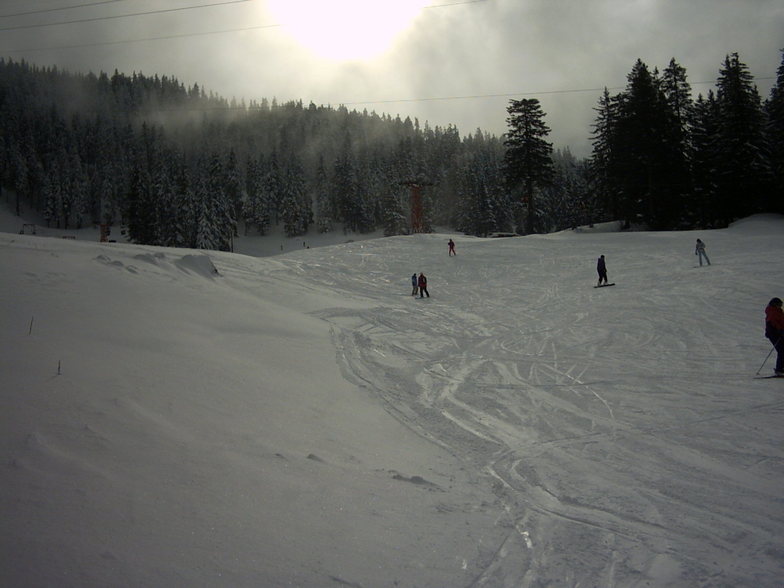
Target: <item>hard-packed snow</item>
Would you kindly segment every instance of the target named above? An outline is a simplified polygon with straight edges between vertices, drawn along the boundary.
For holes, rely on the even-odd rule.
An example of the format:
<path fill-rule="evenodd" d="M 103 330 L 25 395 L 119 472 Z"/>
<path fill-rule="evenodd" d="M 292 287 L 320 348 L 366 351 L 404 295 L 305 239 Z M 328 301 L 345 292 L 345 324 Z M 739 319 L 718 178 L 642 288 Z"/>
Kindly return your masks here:
<path fill-rule="evenodd" d="M 770 297 L 784 295 L 784 218 L 758 215 L 723 230 L 655 233 L 584 230 L 506 239 L 481 239 L 446 233 L 373 239 L 316 247 L 292 239 L 277 257 L 170 249 L 0 232 L 0 359 L 3 534 L 0 584 L 6 586 L 211 586 L 496 587 L 779 586 L 784 572 L 784 414 L 784 380 L 753 380 L 771 347 L 763 335 L 763 310 Z M 412 298 L 410 276 L 424 271 L 432 298 Z M 596 258 L 605 254 L 612 288 L 596 289 Z M 700 237 L 714 265 L 698 268 L 693 244 Z M 454 239 L 458 256 L 448 257 L 447 239 Z M 772 373 L 773 357 L 761 372 Z"/>

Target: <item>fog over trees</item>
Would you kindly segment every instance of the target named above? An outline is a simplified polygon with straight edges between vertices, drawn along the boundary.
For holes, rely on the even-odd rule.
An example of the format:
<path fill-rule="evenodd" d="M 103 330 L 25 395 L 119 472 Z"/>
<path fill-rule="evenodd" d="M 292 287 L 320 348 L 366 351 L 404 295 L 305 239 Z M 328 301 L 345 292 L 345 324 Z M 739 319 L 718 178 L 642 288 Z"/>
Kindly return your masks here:
<path fill-rule="evenodd" d="M 629 226 L 668 229 L 724 226 L 735 218 L 758 212 L 784 212 L 784 61 L 769 97 L 762 99 L 739 55 L 730 53 L 719 67 L 716 89 L 693 98 L 685 69 L 673 59 L 661 73 L 639 60 L 633 65 L 625 91 L 613 96 L 606 89 L 597 101 L 591 158 L 579 160 L 566 148 L 554 149 L 545 139 L 557 120 L 548 121 L 537 99 L 509 101 L 509 133 L 498 138 L 477 129 L 463 137 L 455 126 L 439 127 L 397 116 L 297 101 L 280 104 L 274 99 L 239 103 L 165 76 L 121 73 L 79 74 L 0 59 L 0 182 L 4 196 L 19 213 L 24 206 L 40 212 L 51 226 L 66 228 L 96 223 L 125 226 L 133 242 L 168 246 L 229 250 L 235 236 L 263 234 L 280 225 L 288 236 L 339 230 L 364 233 L 379 230 L 390 236 L 410 231 L 410 185 L 421 185 L 424 231 L 436 225 L 483 237 L 495 232 L 547 232 L 599 221 L 621 219 Z"/>

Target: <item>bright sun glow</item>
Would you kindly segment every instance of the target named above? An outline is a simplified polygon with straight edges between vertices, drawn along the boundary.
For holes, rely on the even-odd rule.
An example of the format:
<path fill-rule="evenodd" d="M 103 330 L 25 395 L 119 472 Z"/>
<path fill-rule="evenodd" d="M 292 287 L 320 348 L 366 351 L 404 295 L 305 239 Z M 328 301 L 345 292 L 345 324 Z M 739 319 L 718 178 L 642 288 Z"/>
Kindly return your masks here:
<path fill-rule="evenodd" d="M 396 35 L 405 30 L 428 2 L 420 0 L 268 0 L 268 5 L 273 17 L 299 43 L 321 57 L 336 60 L 359 60 L 370 59 L 383 53 L 392 43 Z"/>

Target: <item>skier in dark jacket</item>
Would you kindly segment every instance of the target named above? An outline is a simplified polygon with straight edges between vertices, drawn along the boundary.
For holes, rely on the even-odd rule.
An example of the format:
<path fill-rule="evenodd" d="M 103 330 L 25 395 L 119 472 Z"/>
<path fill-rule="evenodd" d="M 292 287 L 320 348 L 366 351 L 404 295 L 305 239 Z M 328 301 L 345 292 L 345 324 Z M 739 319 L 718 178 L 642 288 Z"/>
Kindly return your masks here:
<path fill-rule="evenodd" d="M 603 254 L 598 258 L 597 265 L 597 270 L 599 277 L 598 285 L 602 285 L 602 283 L 606 284 L 608 283 L 607 272 L 605 261 L 605 257 Z"/>
<path fill-rule="evenodd" d="M 427 280 L 426 276 L 422 273 L 420 273 L 418 279 L 418 285 L 420 294 L 420 298 L 424 298 L 424 295 L 427 295 L 428 299 L 430 297 L 427 288 Z"/>
<path fill-rule="evenodd" d="M 418 292 L 418 283 L 417 274 L 415 273 L 411 276 L 412 289 L 413 287 L 412 296 L 416 296 Z"/>
<path fill-rule="evenodd" d="M 705 250 L 705 243 L 698 238 L 696 241 L 695 254 L 699 259 L 699 265 L 702 266 L 703 264 L 703 256 L 708 265 L 711 265 L 710 261 Z"/>
<path fill-rule="evenodd" d="M 455 245 L 454 241 L 451 239 L 449 239 L 448 244 L 448 252 L 449 256 L 453 256 L 454 254 L 456 257 Z"/>
<path fill-rule="evenodd" d="M 777 352 L 777 359 L 775 369 L 775 375 L 780 376 L 784 376 L 784 312 L 782 309 L 782 300 L 775 296 L 769 303 L 765 310 L 766 319 L 765 328 L 765 335 L 774 347 Z"/>

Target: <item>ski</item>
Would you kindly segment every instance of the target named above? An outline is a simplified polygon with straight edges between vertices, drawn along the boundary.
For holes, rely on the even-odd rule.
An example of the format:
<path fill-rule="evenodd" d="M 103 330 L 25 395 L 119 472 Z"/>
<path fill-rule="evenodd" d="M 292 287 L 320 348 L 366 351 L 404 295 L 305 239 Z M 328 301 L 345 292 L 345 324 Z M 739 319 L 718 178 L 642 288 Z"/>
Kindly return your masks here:
<path fill-rule="evenodd" d="M 769 375 L 767 376 L 754 376 L 754 379 L 784 379 L 784 375 Z"/>
<path fill-rule="evenodd" d="M 594 286 L 594 288 L 599 288 L 613 286 L 616 284 L 614 283 L 607 283 L 609 284 L 605 284 Z"/>

